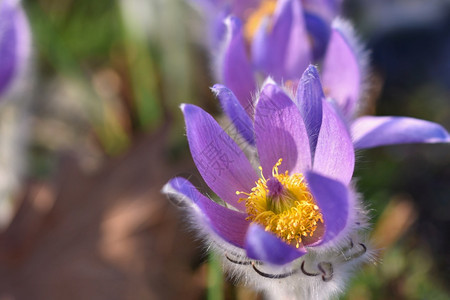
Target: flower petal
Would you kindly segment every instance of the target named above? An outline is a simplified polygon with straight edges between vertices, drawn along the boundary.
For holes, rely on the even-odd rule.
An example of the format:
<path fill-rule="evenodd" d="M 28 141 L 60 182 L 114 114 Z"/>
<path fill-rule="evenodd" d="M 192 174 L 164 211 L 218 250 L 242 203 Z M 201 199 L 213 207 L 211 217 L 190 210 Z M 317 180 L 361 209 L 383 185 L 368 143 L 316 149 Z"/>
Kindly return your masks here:
<path fill-rule="evenodd" d="M 216 94 L 221 104 L 223 110 L 230 119 L 236 128 L 236 129 L 245 139 L 249 144 L 254 145 L 255 143 L 253 127 L 252 120 L 241 105 L 231 90 L 224 86 L 216 83 L 212 89 Z"/>
<path fill-rule="evenodd" d="M 325 231 L 319 244 L 324 244 L 334 239 L 339 238 L 341 233 L 345 233 L 345 228 L 351 223 L 351 215 L 350 211 L 351 207 L 349 192 L 347 188 L 341 182 L 331 179 L 310 171 L 306 172 L 306 179 L 310 190 L 318 207 L 319 207 L 322 214 L 325 226 Z"/>
<path fill-rule="evenodd" d="M 227 28 L 224 21 L 230 13 L 230 9 L 227 7 L 222 7 L 220 8 L 212 6 L 209 3 L 209 7 L 204 7 L 205 17 L 208 21 L 208 25 L 211 29 L 209 33 L 210 37 L 209 38 L 209 43 L 210 51 L 219 52 L 221 48 L 223 42 L 226 36 Z M 213 9 L 215 12 L 211 14 L 211 12 Z"/>
<path fill-rule="evenodd" d="M 292 261 L 302 256 L 307 253 L 306 249 L 303 247 L 297 249 L 294 247 L 287 244 L 271 233 L 264 230 L 265 229 L 258 224 L 254 223 L 249 226 L 245 242 L 245 249 L 249 258 L 266 262 L 277 265 L 283 265 Z"/>
<path fill-rule="evenodd" d="M 359 149 L 370 148 L 387 145 L 403 144 L 408 143 L 450 143 L 450 134 L 439 124 L 423 120 L 406 117 L 393 117 L 387 116 L 383 117 L 365 116 L 356 119 L 352 125 L 352 132 L 355 148 Z"/>
<path fill-rule="evenodd" d="M 327 48 L 331 33 L 331 29 L 328 23 L 323 19 L 316 14 L 305 11 L 305 21 L 307 30 L 312 40 L 313 40 L 312 45 L 312 57 L 313 61 L 320 61 L 324 56 Z"/>
<path fill-rule="evenodd" d="M 306 70 L 302 76 L 297 90 L 296 99 L 295 97 L 296 103 L 299 108 L 304 121 L 309 138 L 312 156 L 313 158 L 322 121 L 322 102 L 324 98 L 324 95 L 318 72 L 314 66 L 310 65 Z"/>
<path fill-rule="evenodd" d="M 324 61 L 322 71 L 322 80 L 324 88 L 328 91 L 327 95 L 336 101 L 340 106 L 346 117 L 352 117 L 356 108 L 356 104 L 360 97 L 361 77 L 361 71 L 358 64 L 357 55 L 340 31 L 334 28 L 333 28 Z"/>
<path fill-rule="evenodd" d="M 307 132 L 299 110 L 292 100 L 276 85 L 272 83 L 266 83 L 263 88 L 258 102 L 256 107 L 255 120 L 255 129 L 256 143 L 259 156 L 264 175 L 270 176 L 273 167 L 278 160 L 282 158 L 283 162 L 279 168 L 281 173 L 287 170 L 294 172 L 300 172 L 311 167 L 311 158 L 309 142 Z"/>
<path fill-rule="evenodd" d="M 342 0 L 302 0 L 303 3 L 305 7 L 305 10 L 312 12 L 319 15 L 327 21 L 329 22 L 335 17 L 339 14 L 340 10 L 341 10 Z"/>
<path fill-rule="evenodd" d="M 13 78 L 17 76 L 30 54 L 30 35 L 28 23 L 20 5 L 20 2 L 11 0 L 5 0 L 0 2 L 0 95 L 4 93 L 11 84 Z"/>
<path fill-rule="evenodd" d="M 238 202 L 239 198 L 235 191 L 249 192 L 254 185 L 258 178 L 249 161 L 233 140 L 229 137 L 212 117 L 200 108 L 194 105 L 184 104 L 182 108 L 185 117 L 187 136 L 192 156 L 197 167 L 204 180 L 215 193 L 227 203 L 241 210 L 245 210 L 245 204 Z"/>
<path fill-rule="evenodd" d="M 162 192 L 169 196 L 174 197 L 192 207 L 198 217 L 204 219 L 213 231 L 226 241 L 238 247 L 243 248 L 246 232 L 250 223 L 246 219 L 246 214 L 228 209 L 216 203 L 199 192 L 186 178 L 177 177 L 170 180 L 163 188 Z"/>
<path fill-rule="evenodd" d="M 221 70 L 222 81 L 224 85 L 231 89 L 241 104 L 250 115 L 253 109 L 252 94 L 256 90 L 256 85 L 252 69 L 247 57 L 243 35 L 241 22 L 235 17 L 230 17 L 226 18 L 227 32 L 228 35 L 223 54 L 220 68 Z"/>
<path fill-rule="evenodd" d="M 336 179 L 346 184 L 351 180 L 353 173 L 355 161 L 355 155 L 352 141 L 348 132 L 348 130 L 342 119 L 329 102 L 323 100 L 323 116 L 322 123 L 318 139 L 314 160 L 313 170 L 331 178 Z"/>
<path fill-rule="evenodd" d="M 264 73 L 263 76 L 267 76 L 268 73 L 270 73 L 272 63 L 270 53 L 270 35 L 271 19 L 266 16 L 260 22 L 260 24 L 254 35 L 251 46 L 251 54 L 252 62 L 258 71 L 262 71 Z"/>
<path fill-rule="evenodd" d="M 264 30 L 268 29 L 269 25 L 267 21 L 263 22 L 255 37 L 255 42 L 252 48 L 252 57 L 255 58 L 254 63 L 257 68 L 262 70 L 268 75 L 274 77 L 276 81 L 286 80 L 299 78 L 302 70 L 304 70 L 311 61 L 310 44 L 300 1 L 294 0 L 282 0 L 277 2 L 277 6 L 273 20 L 273 25 L 270 32 L 264 34 Z"/>
<path fill-rule="evenodd" d="M 5 8 L 5 4 L 1 2 L 0 11 L 0 23 L 1 27 L 0 36 L 0 58 L 1 56 L 0 65 L 0 94 L 4 91 L 9 84 L 13 77 L 15 71 L 16 63 L 16 49 L 17 38 L 13 22 L 9 22 L 14 18 L 14 12 L 10 9 Z"/>

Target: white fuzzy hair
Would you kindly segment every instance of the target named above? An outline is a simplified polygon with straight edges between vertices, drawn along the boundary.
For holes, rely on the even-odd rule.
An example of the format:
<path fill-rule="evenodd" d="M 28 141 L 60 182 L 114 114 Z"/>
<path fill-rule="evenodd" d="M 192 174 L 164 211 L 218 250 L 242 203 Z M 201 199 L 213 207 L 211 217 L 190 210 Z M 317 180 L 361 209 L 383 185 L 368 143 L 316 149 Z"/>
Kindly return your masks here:
<path fill-rule="evenodd" d="M 365 237 L 366 230 L 368 226 L 366 214 L 359 201 L 358 195 L 353 193 L 355 207 L 351 223 L 342 236 L 340 235 L 337 240 L 324 246 L 307 247 L 307 254 L 283 266 L 276 266 L 249 259 L 246 255 L 245 250 L 237 247 L 225 241 L 211 229 L 207 218 L 193 201 L 184 195 L 178 192 L 168 183 L 163 187 L 162 192 L 178 202 L 185 210 L 191 228 L 197 233 L 199 238 L 204 239 L 207 251 L 215 251 L 220 255 L 224 269 L 230 278 L 237 284 L 243 284 L 263 293 L 270 299 L 328 299 L 336 297 L 344 290 L 348 279 L 356 268 L 365 261 L 373 259 L 374 254 Z M 283 273 L 286 278 L 272 278 Z M 327 266 L 328 270 L 324 270 L 323 266 Z M 263 272 L 262 276 L 256 271 Z"/>

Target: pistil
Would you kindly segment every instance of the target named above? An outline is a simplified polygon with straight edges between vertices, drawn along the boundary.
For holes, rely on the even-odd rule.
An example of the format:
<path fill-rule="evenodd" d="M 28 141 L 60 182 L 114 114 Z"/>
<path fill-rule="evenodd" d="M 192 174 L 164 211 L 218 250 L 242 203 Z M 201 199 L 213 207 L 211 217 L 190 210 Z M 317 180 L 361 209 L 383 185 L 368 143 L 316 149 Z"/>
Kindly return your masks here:
<path fill-rule="evenodd" d="M 303 173 L 296 173 L 289 175 L 288 171 L 279 175 L 278 168 L 281 164 L 282 158 L 273 166 L 272 175 L 269 179 L 264 178 L 261 167 L 261 177 L 256 184 L 250 193 L 237 192 L 237 194 L 243 194 L 248 197 L 239 199 L 245 202 L 246 209 L 248 216 L 248 220 L 255 222 L 264 226 L 266 231 L 272 232 L 285 241 L 299 247 L 303 237 L 313 237 L 315 231 L 319 223 L 323 222 L 322 215 L 311 194 L 304 179 Z M 314 237 L 318 239 L 321 237 Z"/>

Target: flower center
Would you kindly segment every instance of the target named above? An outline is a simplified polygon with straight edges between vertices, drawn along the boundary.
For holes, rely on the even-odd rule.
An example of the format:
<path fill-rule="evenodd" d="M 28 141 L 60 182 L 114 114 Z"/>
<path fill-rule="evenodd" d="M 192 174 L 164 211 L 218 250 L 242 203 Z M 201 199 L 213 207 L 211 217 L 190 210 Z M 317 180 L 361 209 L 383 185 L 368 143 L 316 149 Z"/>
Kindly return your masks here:
<path fill-rule="evenodd" d="M 276 6 L 276 0 L 263 0 L 260 4 L 255 10 L 250 13 L 245 24 L 244 31 L 245 37 L 247 41 L 251 42 L 260 24 L 262 19 L 266 16 L 270 16 L 274 13 Z"/>
<path fill-rule="evenodd" d="M 279 174 L 278 169 L 283 159 L 279 159 L 272 170 L 272 177 L 268 179 L 264 178 L 261 167 L 261 178 L 256 182 L 256 186 L 252 188 L 251 193 L 236 192 L 238 195 L 243 194 L 247 196 L 246 198 L 240 198 L 239 201 L 245 201 L 246 211 L 248 215 L 247 220 L 257 223 L 265 227 L 265 231 L 270 231 L 289 244 L 293 244 L 298 248 L 303 239 L 307 237 L 312 237 L 319 223 L 323 223 L 323 219 L 318 207 L 315 203 L 312 195 L 309 190 L 302 173 L 295 173 L 290 176 L 287 170 L 284 174 Z"/>

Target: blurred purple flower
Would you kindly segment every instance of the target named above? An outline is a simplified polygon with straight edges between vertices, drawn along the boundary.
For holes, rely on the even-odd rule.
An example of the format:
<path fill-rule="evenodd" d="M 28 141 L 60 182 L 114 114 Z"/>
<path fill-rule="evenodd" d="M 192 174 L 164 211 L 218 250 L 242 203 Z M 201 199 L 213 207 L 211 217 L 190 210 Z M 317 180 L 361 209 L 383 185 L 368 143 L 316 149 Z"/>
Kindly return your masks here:
<path fill-rule="evenodd" d="M 218 1 L 198 0 L 202 5 L 206 15 L 215 20 L 209 23 L 213 35 L 211 51 L 216 60 L 214 68 L 217 81 L 222 83 L 232 91 L 246 111 L 251 115 L 254 102 L 254 95 L 261 83 L 262 78 L 272 77 L 277 83 L 295 87 L 307 66 L 312 63 L 319 63 L 326 96 L 333 99 L 340 107 L 345 119 L 352 119 L 361 105 L 360 100 L 366 88 L 367 66 L 367 55 L 357 38 L 351 25 L 342 19 L 333 20 L 339 12 L 342 0 L 288 0 Z"/>
<path fill-rule="evenodd" d="M 279 0 L 272 17 L 266 17 L 262 19 L 250 42 L 246 36 L 245 27 L 239 18 L 230 15 L 225 21 L 227 34 L 216 63 L 217 79 L 232 90 L 242 105 L 250 112 L 253 104 L 253 95 L 257 89 L 259 78 L 271 77 L 278 83 L 290 84 L 296 86 L 304 70 L 313 62 L 321 64 L 321 72 L 326 96 L 336 100 L 346 118 L 352 118 L 354 113 L 359 107 L 359 101 L 365 89 L 366 65 L 366 55 L 357 40 L 350 24 L 340 19 L 335 20 L 331 25 L 325 19 L 304 11 L 301 2 L 294 0 Z"/>
<path fill-rule="evenodd" d="M 267 80 L 260 92 L 252 121 L 230 90 L 222 85 L 216 85 L 213 89 L 229 111 L 233 111 L 241 120 L 242 126 L 255 125 L 244 129 L 246 133 L 254 138 L 257 154 L 257 159 L 249 159 L 234 140 L 228 135 L 210 115 L 197 106 L 186 104 L 182 106 L 187 128 L 187 136 L 192 156 L 199 171 L 206 183 L 226 204 L 222 206 L 202 194 L 186 179 L 177 177 L 169 181 L 162 191 L 179 200 L 191 210 L 194 224 L 213 242 L 213 246 L 223 253 L 225 259 L 235 272 L 239 272 L 256 287 L 267 291 L 270 279 L 288 277 L 300 280 L 305 284 L 291 286 L 289 282 L 279 281 L 278 286 L 306 295 L 322 284 L 326 285 L 318 293 L 327 295 L 336 292 L 347 275 L 348 263 L 355 258 L 364 257 L 367 247 L 359 241 L 358 231 L 364 227 L 364 215 L 350 182 L 353 174 L 355 159 L 353 144 L 345 124 L 331 103 L 325 100 L 319 80 L 312 77 L 311 81 L 301 81 L 298 88 L 305 97 L 290 98 L 274 81 Z M 273 275 L 261 270 L 267 267 Z M 261 174 L 255 171 L 258 166 Z M 311 270 L 306 272 L 305 265 Z"/>
<path fill-rule="evenodd" d="M 26 66 L 30 53 L 30 32 L 28 23 L 19 0 L 1 0 L 0 3 L 0 97 L 6 93 L 12 86 L 16 78 L 20 77 Z"/>
<path fill-rule="evenodd" d="M 203 15 L 207 20 L 210 29 L 212 45 L 216 44 L 221 41 L 224 35 L 225 31 L 223 20 L 227 15 L 232 15 L 236 16 L 242 20 L 250 21 L 247 28 L 254 31 L 265 14 L 273 14 L 277 0 L 190 0 L 190 2 L 196 3 L 200 9 Z M 342 0 L 295 0 L 304 5 L 304 12 L 306 21 L 308 26 L 312 27 L 319 22 L 324 22 L 331 23 L 331 20 L 339 14 L 342 2 Z"/>
<path fill-rule="evenodd" d="M 233 92 L 240 104 L 252 119 L 254 95 L 258 85 L 257 78 L 271 76 L 278 82 L 283 82 L 294 87 L 300 78 L 306 83 L 317 82 L 319 75 L 316 69 L 311 67 L 302 75 L 301 73 L 311 61 L 321 62 L 321 74 L 323 89 L 322 96 L 329 98 L 336 104 L 341 115 L 348 123 L 356 148 L 361 149 L 387 145 L 410 143 L 441 143 L 450 141 L 450 137 L 447 131 L 436 123 L 405 117 L 381 117 L 367 116 L 356 118 L 363 103 L 362 99 L 367 83 L 366 53 L 359 44 L 351 27 L 348 23 L 338 20 L 331 26 L 319 18 L 308 26 L 308 19 L 302 10 L 301 2 L 294 0 L 279 0 L 273 18 L 265 18 L 255 35 L 251 47 L 250 60 L 247 54 L 246 38 L 241 21 L 236 17 L 226 18 L 227 37 L 218 62 L 219 80 Z M 240 119 L 229 110 L 224 109 L 232 121 Z M 254 146 L 254 141 L 251 135 L 246 134 L 247 141 Z M 239 124 L 234 124 L 242 134 Z M 322 0 L 315 5 L 323 5 Z M 306 91 L 296 91 L 302 93 Z"/>

